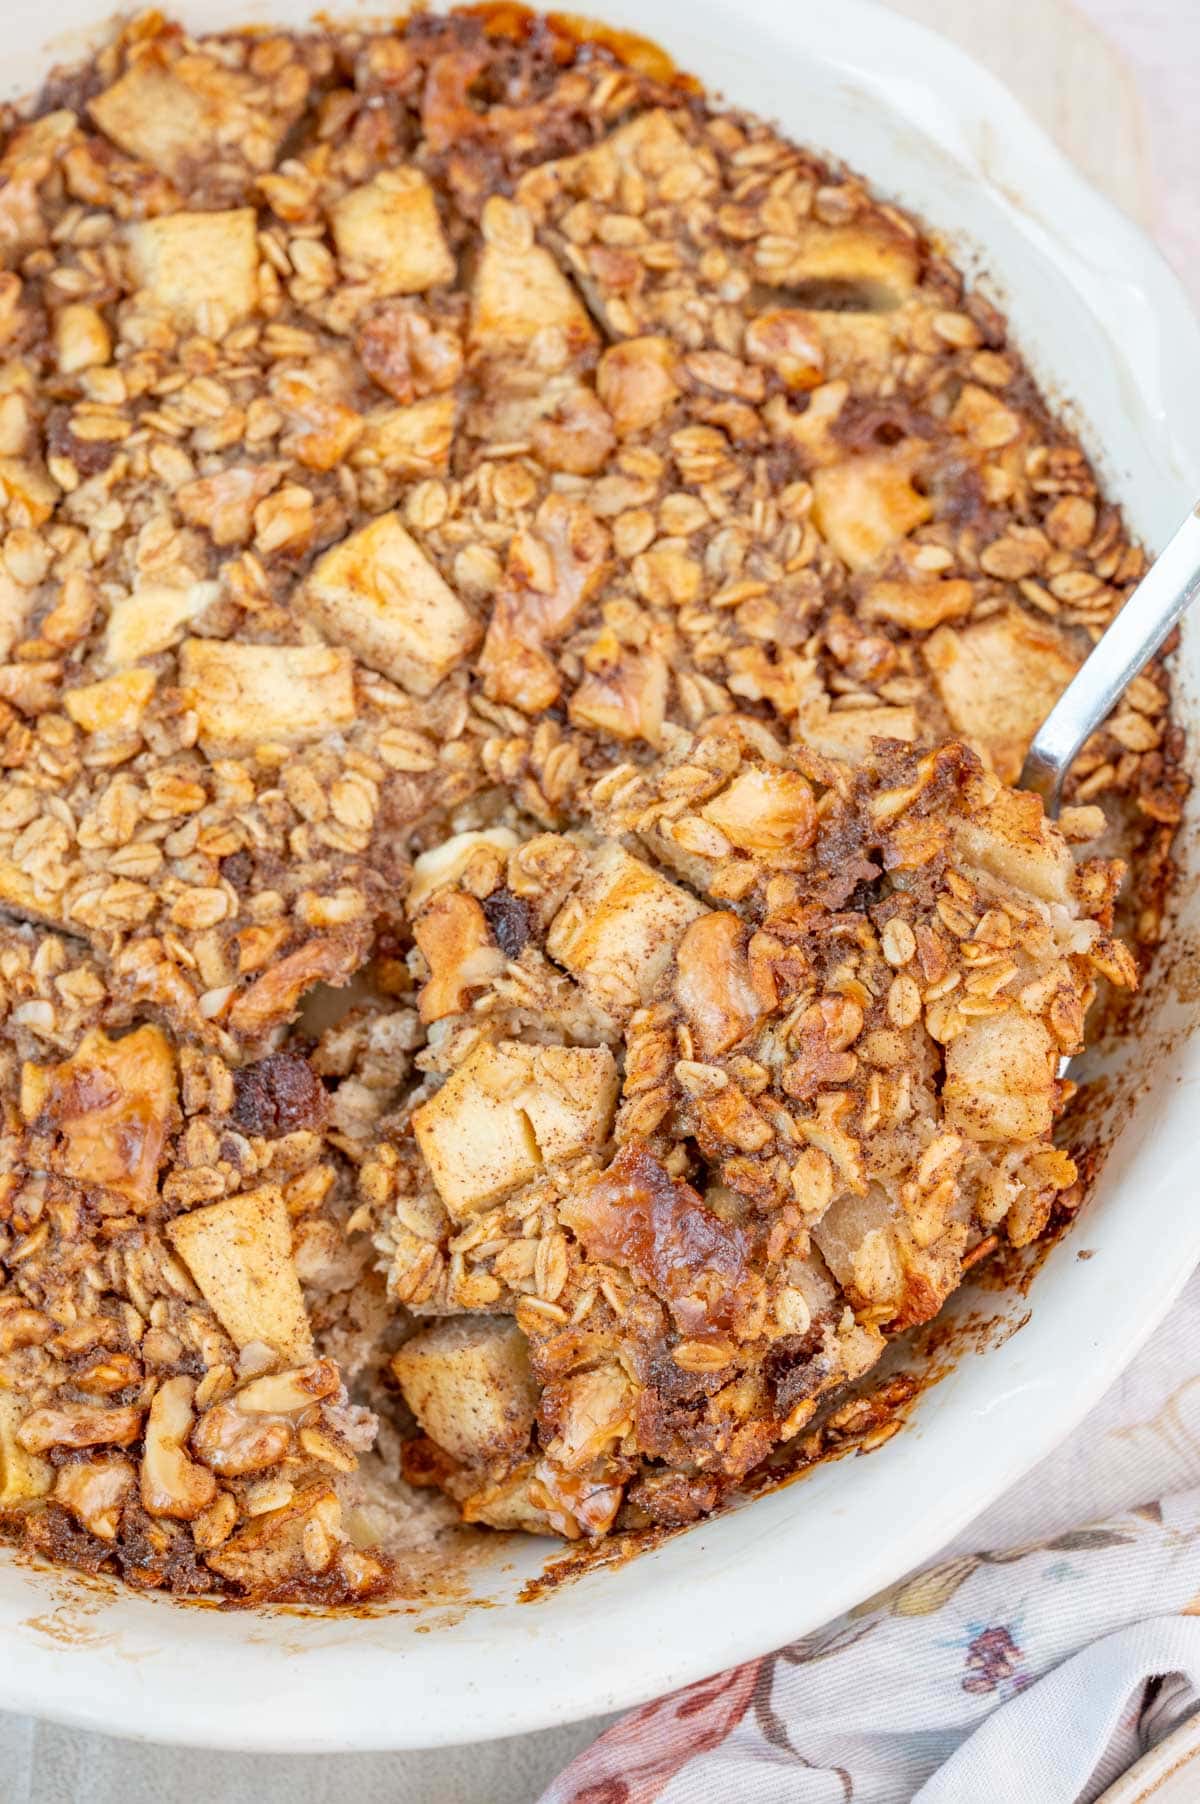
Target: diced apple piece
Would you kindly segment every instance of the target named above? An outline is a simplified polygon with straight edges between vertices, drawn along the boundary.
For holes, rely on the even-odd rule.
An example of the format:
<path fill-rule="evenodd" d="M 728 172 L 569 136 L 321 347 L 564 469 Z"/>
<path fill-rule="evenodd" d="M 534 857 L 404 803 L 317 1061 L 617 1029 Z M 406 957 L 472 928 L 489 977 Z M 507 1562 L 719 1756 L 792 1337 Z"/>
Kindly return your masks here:
<path fill-rule="evenodd" d="M 615 1106 L 618 1078 L 612 1054 L 605 1048 L 541 1047 L 507 1041 L 479 1046 L 450 1076 L 435 1095 L 413 1112 L 413 1132 L 444 1204 L 458 1219 L 529 1181 L 545 1163 L 559 1162 L 599 1148 L 606 1138 Z"/>
<path fill-rule="evenodd" d="M 8 1391 L 0 1391 L 0 1506 L 9 1507 L 32 1501 L 46 1495 L 54 1485 L 55 1469 L 49 1462 L 23 1448 L 17 1438 L 17 1431 L 28 1410 L 28 1404 Z"/>
<path fill-rule="evenodd" d="M 813 472 L 813 522 L 837 555 L 852 569 L 866 569 L 933 515 L 933 503 L 912 486 L 913 471 L 922 447 L 901 445 L 891 450 L 857 456 Z"/>
<path fill-rule="evenodd" d="M 435 1095 L 413 1112 L 412 1123 L 416 1140 L 442 1200 L 452 1215 L 460 1219 L 530 1180 L 539 1169 L 540 1157 L 532 1126 L 519 1101 L 525 1074 L 523 1064 L 505 1059 L 500 1049 L 483 1045 L 452 1073 Z M 506 1094 L 497 1079 L 503 1074 L 509 1087 Z"/>
<path fill-rule="evenodd" d="M 216 309 L 227 325 L 241 321 L 256 309 L 258 301 L 257 220 L 252 207 L 220 212 L 179 212 L 138 222 L 130 227 L 129 238 L 133 270 L 139 288 L 170 314 L 180 328 L 204 331 L 208 309 Z"/>
<path fill-rule="evenodd" d="M 203 159 L 204 152 L 214 149 L 211 109 L 197 93 L 168 69 L 158 57 L 144 56 L 134 62 L 114 84 L 89 102 L 88 110 L 99 129 L 124 151 L 173 178 L 183 173 L 190 161 Z"/>
<path fill-rule="evenodd" d="M 99 129 L 124 151 L 178 182 L 204 170 L 212 160 L 238 156 L 258 170 L 269 166 L 305 92 L 267 110 L 257 96 L 252 78 L 193 48 L 170 62 L 158 45 L 142 41 L 127 69 L 114 84 L 90 101 L 87 108 Z"/>
<path fill-rule="evenodd" d="M 1069 903 L 1075 863 L 1065 838 L 1045 816 L 1040 799 L 1029 793 L 998 787 L 992 797 L 973 806 L 967 817 L 955 824 L 954 832 L 965 864 L 1046 901 Z"/>
<path fill-rule="evenodd" d="M 1053 1126 L 1058 1048 L 1044 1023 L 1012 1007 L 999 1014 L 975 1019 L 953 1038 L 946 1050 L 946 1073 L 942 1091 L 946 1123 L 950 1129 L 979 1141 L 1033 1141 L 1045 1139 Z"/>
<path fill-rule="evenodd" d="M 119 669 L 166 649 L 176 641 L 182 627 L 212 604 L 221 592 L 217 581 L 198 581 L 183 588 L 156 582 L 142 583 L 129 595 L 115 602 L 110 610 L 105 639 L 105 651 L 108 662 Z"/>
<path fill-rule="evenodd" d="M 1033 735 L 1075 673 L 1080 660 L 1073 647 L 1056 629 L 1034 620 L 1015 607 L 964 629 L 941 627 L 924 643 L 923 652 L 951 725 L 989 758 L 998 776 L 1006 783 L 1016 781 Z"/>
<path fill-rule="evenodd" d="M 63 697 L 63 707 L 70 718 L 86 733 L 119 733 L 131 731 L 139 724 L 155 688 L 156 679 L 152 670 L 130 669 L 101 680 L 66 691 Z"/>
<path fill-rule="evenodd" d="M 453 280 L 456 266 L 444 236 L 433 192 L 424 175 L 413 167 L 386 170 L 341 198 L 330 211 L 335 246 L 344 271 L 352 280 L 369 282 L 378 296 L 417 293 Z"/>
<path fill-rule="evenodd" d="M 613 1056 L 607 1048 L 545 1046 L 533 1048 L 523 1106 L 531 1124 L 540 1155 L 546 1163 L 557 1163 L 600 1148 L 607 1136 L 616 1103 L 619 1079 Z"/>
<path fill-rule="evenodd" d="M 535 243 L 527 213 L 495 195 L 485 205 L 483 216 L 484 243 L 471 292 L 469 344 L 490 356 L 525 350 L 533 338 L 549 327 L 562 331 L 568 350 L 575 353 L 595 343 L 598 335 L 579 297 L 547 251 Z"/>
<path fill-rule="evenodd" d="M 379 517 L 329 550 L 318 560 L 299 597 L 299 604 L 334 641 L 348 646 L 364 663 L 397 681 L 413 695 L 426 696 L 478 644 L 481 629 L 393 512 Z"/>
<path fill-rule="evenodd" d="M 509 1318 L 469 1316 L 444 1319 L 405 1342 L 392 1358 L 392 1368 L 404 1396 L 425 1433 L 462 1465 L 477 1467 L 513 1459 L 526 1448 L 537 1409 L 538 1390 L 530 1368 L 528 1343 L 521 1329 Z"/>
<path fill-rule="evenodd" d="M 274 1349 L 289 1365 L 301 1364 L 313 1358 L 312 1336 L 292 1253 L 291 1221 L 282 1193 L 275 1185 L 265 1185 L 181 1215 L 167 1224 L 166 1234 L 190 1272 L 204 1298 L 239 1349 L 257 1340 Z"/>
<path fill-rule="evenodd" d="M 860 764 L 870 755 L 875 738 L 915 742 L 918 735 L 918 724 L 915 709 L 905 706 L 875 706 L 841 710 L 811 707 L 804 711 L 799 721 L 799 733 L 804 744 L 826 757 L 851 764 Z"/>
<path fill-rule="evenodd" d="M 706 912 L 703 904 L 612 842 L 590 854 L 581 884 L 554 918 L 547 937 L 547 950 L 605 1010 L 624 1014 L 648 1001 L 689 924 Z"/>
<path fill-rule="evenodd" d="M 895 1204 L 878 1186 L 872 1186 L 862 1195 L 839 1198 L 813 1231 L 813 1237 L 839 1282 L 867 1301 L 886 1318 L 892 1332 L 932 1319 L 960 1278 L 961 1266 L 954 1243 L 921 1249 L 894 1216 Z M 838 1377 L 851 1377 L 859 1360 L 870 1353 L 871 1346 L 839 1339 L 839 1351 L 848 1363 Z M 874 1356 L 882 1349 L 875 1340 Z"/>
<path fill-rule="evenodd" d="M 26 1063 L 21 1074 L 21 1111 L 33 1133 L 54 1138 L 50 1169 L 83 1185 L 105 1188 L 123 1197 L 136 1209 L 147 1209 L 156 1200 L 158 1167 L 175 1106 L 176 1084 L 174 1060 L 168 1041 L 159 1029 L 148 1025 L 113 1041 L 97 1028 L 86 1033 L 73 1057 L 53 1067 Z"/>
<path fill-rule="evenodd" d="M 53 320 L 52 335 L 56 364 L 61 374 L 68 375 L 109 363 L 112 349 L 112 335 L 101 313 L 93 306 L 82 303 L 71 303 L 59 309 Z"/>
<path fill-rule="evenodd" d="M 898 228 L 888 228 L 881 223 L 829 225 L 813 220 L 802 225 L 791 257 L 779 257 L 772 242 L 769 255 L 760 255 L 757 261 L 760 278 L 775 285 L 794 287 L 809 291 L 805 297 L 814 308 L 843 306 L 850 299 L 878 309 L 898 307 L 913 292 L 920 269 L 916 241 Z"/>
<path fill-rule="evenodd" d="M 824 1260 L 840 1285 L 854 1284 L 856 1263 L 864 1240 L 871 1234 L 883 1236 L 890 1244 L 893 1226 L 893 1207 L 877 1185 L 858 1193 L 842 1194 L 826 1211 L 812 1229 L 812 1235 Z M 897 1287 L 900 1273 L 896 1271 Z"/>
<path fill-rule="evenodd" d="M 886 621 L 910 632 L 927 632 L 949 621 L 965 618 L 971 612 L 973 597 L 971 583 L 961 579 L 938 579 L 914 580 L 891 579 L 874 582 L 867 590 L 858 610 L 864 619 Z"/>
<path fill-rule="evenodd" d="M 180 686 L 188 706 L 196 710 L 201 737 L 215 746 L 248 747 L 270 742 L 290 743 L 310 739 L 346 725 L 354 719 L 353 662 L 348 653 L 336 647 L 254 645 L 212 640 L 188 639 L 180 653 Z"/>

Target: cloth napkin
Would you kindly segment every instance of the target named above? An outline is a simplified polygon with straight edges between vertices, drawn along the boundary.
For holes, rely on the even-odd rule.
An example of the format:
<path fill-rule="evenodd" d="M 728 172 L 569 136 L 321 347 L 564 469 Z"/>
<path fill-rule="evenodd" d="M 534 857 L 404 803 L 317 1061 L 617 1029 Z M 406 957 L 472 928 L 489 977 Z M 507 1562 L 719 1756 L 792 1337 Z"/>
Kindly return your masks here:
<path fill-rule="evenodd" d="M 608 1730 L 546 1790 L 541 1804 L 854 1804 L 1090 1804 L 1136 1759 L 1200 1706 L 1200 1277 L 1195 1277 L 1155 1339 L 1069 1440 L 979 1519 L 939 1560 L 796 1643 L 633 1711 Z"/>

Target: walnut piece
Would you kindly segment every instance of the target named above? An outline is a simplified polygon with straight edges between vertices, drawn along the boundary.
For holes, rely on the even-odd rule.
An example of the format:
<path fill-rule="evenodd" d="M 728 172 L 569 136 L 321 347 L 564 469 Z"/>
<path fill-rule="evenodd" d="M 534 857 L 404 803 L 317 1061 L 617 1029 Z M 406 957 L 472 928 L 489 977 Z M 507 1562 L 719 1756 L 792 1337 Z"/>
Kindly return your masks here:
<path fill-rule="evenodd" d="M 186 1377 L 174 1377 L 160 1385 L 153 1398 L 146 1427 L 140 1479 L 141 1499 L 149 1514 L 191 1520 L 213 1501 L 218 1487 L 212 1473 L 189 1457 L 184 1444 L 193 1426 L 195 1381 Z"/>

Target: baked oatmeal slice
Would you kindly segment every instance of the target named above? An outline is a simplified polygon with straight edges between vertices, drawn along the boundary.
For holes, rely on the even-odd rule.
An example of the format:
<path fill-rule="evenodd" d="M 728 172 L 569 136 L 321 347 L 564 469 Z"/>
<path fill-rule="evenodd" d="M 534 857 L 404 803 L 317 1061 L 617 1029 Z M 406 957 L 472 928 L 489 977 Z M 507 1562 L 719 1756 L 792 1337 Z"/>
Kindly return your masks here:
<path fill-rule="evenodd" d="M 1033 1239 L 1077 1171 L 1049 1136 L 1071 1087 L 1057 1076 L 1061 1056 L 1077 1051 L 1098 975 L 1132 983 L 1133 962 L 1109 932 L 1119 866 L 1077 860 L 1036 799 L 1003 789 L 961 745 L 922 755 L 882 742 L 856 766 L 785 752 L 756 722 L 718 723 L 657 766 L 616 768 L 592 790 L 592 819 L 610 838 L 569 837 L 571 880 L 553 889 L 541 948 L 521 950 L 526 970 L 552 960 L 607 1014 L 624 1061 L 618 1112 L 611 1052 L 561 1044 L 566 1017 L 551 1010 L 496 1038 L 500 951 L 488 926 L 488 900 L 514 881 L 517 850 L 466 848 L 470 886 L 434 890 L 413 923 L 428 974 L 419 999 L 460 1010 L 440 1017 L 435 1039 L 451 1075 L 410 1114 L 415 1146 L 383 1143 L 363 1164 L 364 1197 L 394 1212 L 384 1236 L 395 1294 L 425 1310 L 483 1311 L 486 1329 L 420 1329 L 392 1365 L 420 1427 L 451 1464 L 430 1463 L 470 1520 L 596 1534 L 609 1528 L 624 1498 L 660 1521 L 699 1513 L 812 1416 L 820 1397 L 870 1366 L 890 1335 L 933 1316 L 985 1242 Z M 527 1338 L 538 1397 L 535 1435 L 527 1437 L 529 1384 L 515 1377 L 511 1314 Z M 1081 841 L 1101 828 L 1098 810 L 1067 813 L 1064 828 Z"/>

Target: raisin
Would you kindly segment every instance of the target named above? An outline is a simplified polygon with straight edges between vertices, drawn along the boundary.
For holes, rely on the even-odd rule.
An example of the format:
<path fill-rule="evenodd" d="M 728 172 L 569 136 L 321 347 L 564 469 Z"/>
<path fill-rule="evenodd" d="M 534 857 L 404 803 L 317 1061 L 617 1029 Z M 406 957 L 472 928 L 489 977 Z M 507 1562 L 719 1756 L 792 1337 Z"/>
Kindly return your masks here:
<path fill-rule="evenodd" d="M 280 1052 L 234 1073 L 234 1099 L 231 1115 L 233 1121 L 244 1133 L 271 1139 L 303 1129 L 318 1130 L 325 1124 L 328 1108 L 327 1093 L 305 1057 L 297 1053 Z"/>
<path fill-rule="evenodd" d="M 492 934 L 498 946 L 509 959 L 516 959 L 528 940 L 531 932 L 530 912 L 527 903 L 502 886 L 483 899 L 482 907 Z"/>

